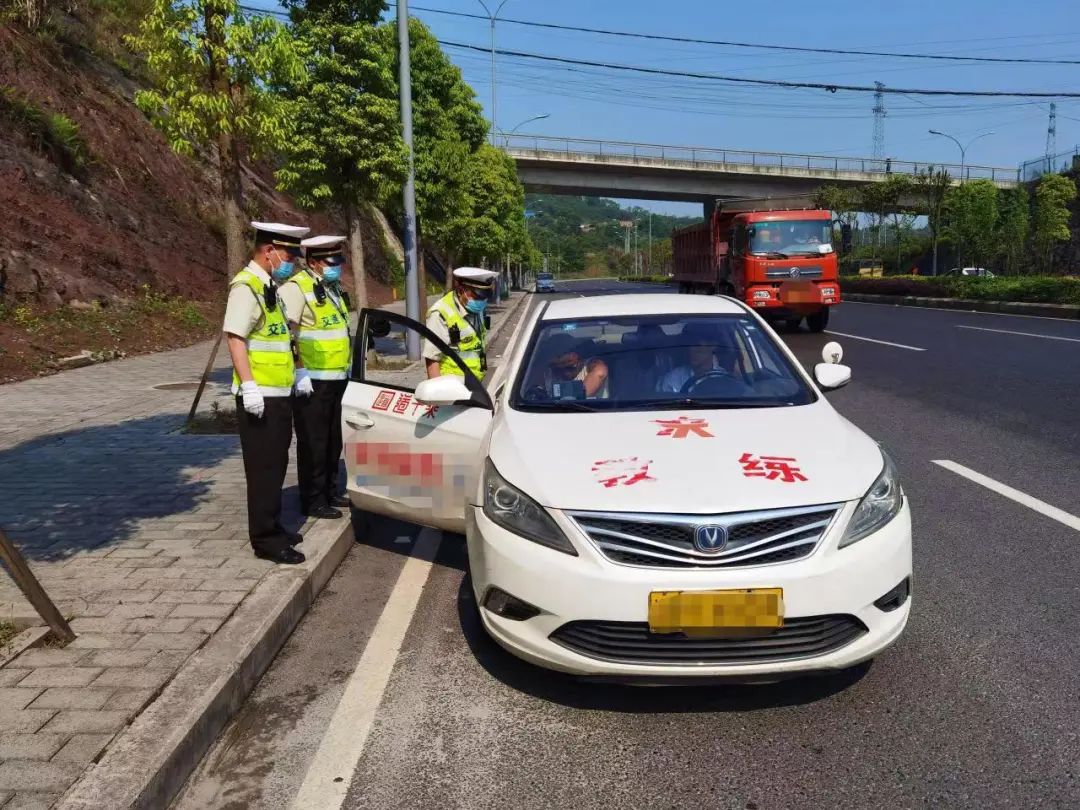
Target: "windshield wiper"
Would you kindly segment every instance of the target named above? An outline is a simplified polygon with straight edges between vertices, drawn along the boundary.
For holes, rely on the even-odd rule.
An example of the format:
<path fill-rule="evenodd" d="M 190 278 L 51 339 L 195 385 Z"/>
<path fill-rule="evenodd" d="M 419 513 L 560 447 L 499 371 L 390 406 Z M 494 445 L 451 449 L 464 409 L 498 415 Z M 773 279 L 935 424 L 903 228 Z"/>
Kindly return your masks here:
<path fill-rule="evenodd" d="M 763 256 L 767 258 L 778 258 L 783 259 L 792 258 L 787 254 L 782 252 L 776 251 L 766 251 L 764 252 L 755 252 L 754 256 L 755 255 Z"/>
<path fill-rule="evenodd" d="M 583 402 L 575 400 L 562 400 L 551 402 L 525 402 L 521 404 L 521 408 L 529 410 L 533 409 L 551 411 L 586 412 L 599 412 L 601 409 L 589 405 Z"/>

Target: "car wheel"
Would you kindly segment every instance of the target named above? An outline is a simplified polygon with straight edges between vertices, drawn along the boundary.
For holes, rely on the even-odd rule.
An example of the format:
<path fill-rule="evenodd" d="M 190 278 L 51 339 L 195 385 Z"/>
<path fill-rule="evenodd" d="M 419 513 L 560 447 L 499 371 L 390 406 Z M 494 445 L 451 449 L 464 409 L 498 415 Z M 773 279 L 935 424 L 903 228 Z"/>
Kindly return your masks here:
<path fill-rule="evenodd" d="M 807 323 L 811 332 L 816 333 L 820 333 L 824 331 L 828 325 L 829 319 L 830 308 L 825 307 L 807 317 Z"/>
<path fill-rule="evenodd" d="M 798 332 L 803 318 L 787 318 L 784 322 L 787 330 L 793 332 Z"/>

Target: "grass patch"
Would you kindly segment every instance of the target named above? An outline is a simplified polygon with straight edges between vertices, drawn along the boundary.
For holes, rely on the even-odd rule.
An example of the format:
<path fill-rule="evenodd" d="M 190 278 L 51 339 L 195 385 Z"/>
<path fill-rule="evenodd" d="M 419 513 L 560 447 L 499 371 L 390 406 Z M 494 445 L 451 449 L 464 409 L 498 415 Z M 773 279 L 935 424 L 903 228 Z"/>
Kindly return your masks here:
<path fill-rule="evenodd" d="M 657 284 L 664 284 L 669 283 L 673 280 L 666 275 L 645 275 L 641 276 L 620 276 L 618 281 L 625 282 L 631 282 Z"/>
<path fill-rule="evenodd" d="M 415 362 L 405 359 L 399 360 L 382 357 L 376 357 L 374 358 L 368 358 L 365 363 L 365 370 L 370 371 L 403 371 Z"/>
<path fill-rule="evenodd" d="M 186 423 L 182 432 L 189 434 L 200 435 L 238 434 L 238 418 L 235 410 L 226 410 L 221 408 L 218 402 L 212 402 L 209 414 L 198 415 Z"/>
<path fill-rule="evenodd" d="M 841 292 L 904 296 L 928 297 L 1029 303 L 1080 304 L 1080 279 L 1065 277 L 1031 276 L 988 278 L 952 276 L 945 277 L 889 276 L 877 279 L 846 276 L 841 279 Z"/>
<path fill-rule="evenodd" d="M 64 171 L 75 176 L 81 176 L 90 159 L 90 153 L 77 124 L 65 115 L 58 113 L 51 113 L 32 100 L 21 95 L 10 87 L 0 87 L 0 115 L 20 131 L 30 142 L 31 147 L 45 155 Z"/>
<path fill-rule="evenodd" d="M 5 647 L 21 632 L 13 623 L 6 621 L 0 621 L 0 648 Z"/>

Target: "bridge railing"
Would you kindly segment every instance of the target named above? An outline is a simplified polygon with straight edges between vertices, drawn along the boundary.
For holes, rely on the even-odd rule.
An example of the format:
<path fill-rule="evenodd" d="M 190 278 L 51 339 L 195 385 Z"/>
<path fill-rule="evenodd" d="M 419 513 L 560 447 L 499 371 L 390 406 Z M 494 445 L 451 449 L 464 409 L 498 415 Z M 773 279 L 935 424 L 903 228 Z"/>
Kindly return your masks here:
<path fill-rule="evenodd" d="M 618 141 L 564 138 L 532 135 L 509 135 L 504 138 L 504 148 L 513 153 L 532 153 L 539 157 L 559 155 L 644 161 L 657 160 L 703 168 L 732 166 L 816 171 L 850 172 L 915 175 L 932 167 L 937 170 L 946 169 L 955 178 L 960 178 L 962 167 L 964 179 L 986 179 L 1005 182 L 1017 182 L 1019 174 L 1017 168 L 951 164 L 935 162 L 916 162 L 899 160 L 753 151 L 707 147 L 679 146 Z"/>

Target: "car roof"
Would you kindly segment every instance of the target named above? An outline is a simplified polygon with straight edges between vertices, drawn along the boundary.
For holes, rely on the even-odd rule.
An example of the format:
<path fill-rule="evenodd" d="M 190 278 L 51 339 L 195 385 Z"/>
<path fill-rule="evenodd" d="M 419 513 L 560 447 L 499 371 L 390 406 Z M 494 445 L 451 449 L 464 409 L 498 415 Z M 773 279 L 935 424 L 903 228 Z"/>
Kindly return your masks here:
<path fill-rule="evenodd" d="M 674 294 L 616 294 L 556 300 L 549 303 L 542 316 L 542 320 L 560 320 L 565 319 L 635 315 L 723 314 L 728 315 L 746 314 L 746 310 L 740 303 L 727 297 L 717 296 Z"/>

